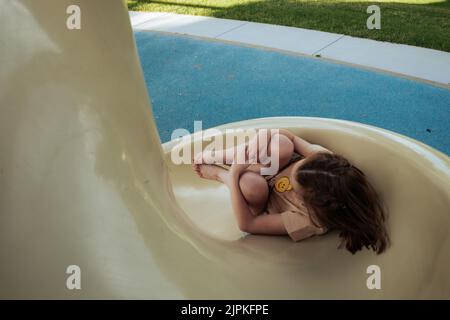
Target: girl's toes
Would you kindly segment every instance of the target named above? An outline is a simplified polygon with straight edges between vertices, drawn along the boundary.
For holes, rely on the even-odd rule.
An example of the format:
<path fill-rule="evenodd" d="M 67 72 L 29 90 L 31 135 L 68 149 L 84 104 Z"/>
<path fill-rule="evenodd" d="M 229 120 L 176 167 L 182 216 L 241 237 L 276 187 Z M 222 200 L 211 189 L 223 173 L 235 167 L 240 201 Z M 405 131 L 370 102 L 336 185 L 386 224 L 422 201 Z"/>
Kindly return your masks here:
<path fill-rule="evenodd" d="M 218 174 L 220 171 L 221 170 L 225 170 L 215 165 L 200 165 L 199 168 L 199 173 L 200 177 L 210 180 L 218 180 Z"/>
<path fill-rule="evenodd" d="M 197 165 L 198 165 L 202 164 L 203 160 L 202 162 L 202 156 L 203 156 L 202 152 L 200 152 L 194 156 L 193 163 Z"/>
<path fill-rule="evenodd" d="M 201 166 L 197 164 L 193 164 L 192 166 L 195 173 L 201 177 L 200 167 Z"/>

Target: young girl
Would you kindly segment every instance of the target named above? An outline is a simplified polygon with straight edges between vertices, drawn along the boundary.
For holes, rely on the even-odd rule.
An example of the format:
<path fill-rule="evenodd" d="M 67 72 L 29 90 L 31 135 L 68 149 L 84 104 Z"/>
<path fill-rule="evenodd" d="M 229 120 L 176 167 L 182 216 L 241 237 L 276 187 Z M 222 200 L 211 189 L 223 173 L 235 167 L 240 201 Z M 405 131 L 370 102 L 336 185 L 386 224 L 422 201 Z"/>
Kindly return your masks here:
<path fill-rule="evenodd" d="M 389 241 L 385 225 L 385 214 L 379 197 L 362 172 L 343 157 L 332 152 L 322 146 L 311 144 L 286 130 L 262 130 L 247 144 L 220 151 L 201 153 L 195 156 L 193 168 L 201 178 L 216 180 L 227 185 L 230 191 L 232 205 L 239 228 L 244 232 L 255 234 L 278 235 L 288 234 L 295 242 L 316 235 L 321 235 L 332 229 L 337 229 L 343 245 L 353 254 L 364 247 L 370 248 L 379 253 L 385 250 Z M 272 176 L 261 176 L 260 171 L 262 164 L 257 155 L 251 154 L 249 150 L 260 150 L 263 139 L 262 133 L 264 137 L 267 155 L 278 154 L 279 172 Z M 234 161 L 239 153 L 244 153 L 245 159 L 258 159 L 256 164 L 239 164 Z M 214 164 L 199 164 L 203 162 L 221 164 L 233 163 L 229 170 Z"/>

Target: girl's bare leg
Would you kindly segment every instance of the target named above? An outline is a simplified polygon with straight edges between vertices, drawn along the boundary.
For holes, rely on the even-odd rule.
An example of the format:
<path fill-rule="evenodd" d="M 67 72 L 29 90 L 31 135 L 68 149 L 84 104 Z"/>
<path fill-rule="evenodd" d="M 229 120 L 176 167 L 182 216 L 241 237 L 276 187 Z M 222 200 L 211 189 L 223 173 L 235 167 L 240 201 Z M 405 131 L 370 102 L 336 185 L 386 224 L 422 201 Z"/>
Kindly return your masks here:
<path fill-rule="evenodd" d="M 269 131 L 259 131 L 255 137 L 246 144 L 241 144 L 227 149 L 219 150 L 215 150 L 214 154 L 210 151 L 203 152 L 195 156 L 194 161 L 195 164 L 199 164 L 206 163 L 210 164 L 214 163 L 227 164 L 231 165 L 237 156 L 241 155 L 240 159 L 247 161 L 254 161 L 255 163 L 248 167 L 247 171 L 258 173 L 263 165 L 270 165 L 266 163 L 262 164 L 261 155 L 266 155 L 269 157 L 278 154 L 280 168 L 284 167 L 290 160 L 294 151 L 294 145 L 291 139 L 281 134 L 270 136 Z M 256 159 L 250 159 L 250 153 L 254 152 L 256 150 L 257 155 Z"/>
<path fill-rule="evenodd" d="M 247 171 L 242 174 L 239 181 L 239 186 L 244 197 L 251 211 L 255 216 L 265 211 L 269 195 L 269 189 L 266 180 L 260 175 L 256 173 Z M 213 165 L 200 165 L 194 164 L 194 169 L 200 177 L 211 180 L 215 180 L 225 184 L 231 189 L 231 181 L 229 173 L 226 169 Z"/>

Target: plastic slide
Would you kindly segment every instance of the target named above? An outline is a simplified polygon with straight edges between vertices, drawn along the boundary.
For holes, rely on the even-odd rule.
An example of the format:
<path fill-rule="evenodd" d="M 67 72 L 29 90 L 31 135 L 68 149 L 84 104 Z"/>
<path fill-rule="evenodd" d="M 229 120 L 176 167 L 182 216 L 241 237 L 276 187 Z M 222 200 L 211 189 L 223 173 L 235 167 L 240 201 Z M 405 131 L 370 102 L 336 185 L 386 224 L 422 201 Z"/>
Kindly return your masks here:
<path fill-rule="evenodd" d="M 170 151 L 176 141 L 161 146 L 135 46 L 127 10 L 122 1 L 75 1 L 81 10 L 81 29 L 68 29 L 66 8 L 73 4 L 68 0 L 15 1 L 0 1 L 0 298 L 66 298 L 193 298 L 214 299 L 385 298 L 450 298 L 450 162 L 447 156 L 419 142 L 378 128 L 345 121 L 314 118 L 281 118 L 259 119 L 226 125 L 222 128 L 278 127 L 289 128 L 306 139 L 323 145 L 345 155 L 366 173 L 383 198 L 389 210 L 389 229 L 393 245 L 382 255 L 365 250 L 354 255 L 337 248 L 339 237 L 334 233 L 296 243 L 285 237 L 242 235 L 235 226 L 226 189 L 218 183 L 201 180 L 193 174 L 189 165 L 175 166 L 170 160 Z M 69 266 L 76 265 L 81 272 L 81 287 L 74 290 L 68 288 Z M 381 270 L 381 289 L 368 289 L 367 280 L 374 265 Z"/>

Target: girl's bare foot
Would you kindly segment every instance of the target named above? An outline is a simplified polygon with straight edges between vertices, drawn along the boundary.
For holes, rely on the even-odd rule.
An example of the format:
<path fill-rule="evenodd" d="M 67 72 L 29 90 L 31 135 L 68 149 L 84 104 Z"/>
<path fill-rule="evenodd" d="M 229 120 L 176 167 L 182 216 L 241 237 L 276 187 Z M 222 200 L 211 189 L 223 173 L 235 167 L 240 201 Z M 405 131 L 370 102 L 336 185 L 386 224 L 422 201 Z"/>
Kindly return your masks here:
<path fill-rule="evenodd" d="M 194 170 L 199 176 L 200 177 L 204 179 L 213 180 L 221 182 L 223 182 L 222 179 L 223 175 L 227 173 L 227 170 L 215 165 L 206 165 L 208 164 L 202 165 L 194 164 L 193 167 Z"/>

